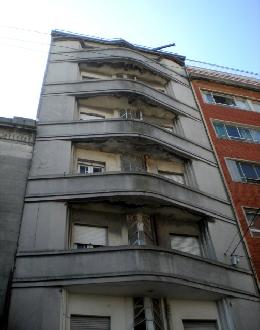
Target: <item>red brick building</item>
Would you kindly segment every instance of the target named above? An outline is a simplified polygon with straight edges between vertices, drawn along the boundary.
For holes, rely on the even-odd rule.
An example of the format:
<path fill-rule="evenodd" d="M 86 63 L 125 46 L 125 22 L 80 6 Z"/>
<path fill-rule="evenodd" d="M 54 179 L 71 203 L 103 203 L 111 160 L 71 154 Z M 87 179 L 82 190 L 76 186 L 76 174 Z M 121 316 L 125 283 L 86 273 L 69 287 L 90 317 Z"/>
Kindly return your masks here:
<path fill-rule="evenodd" d="M 189 70 L 194 92 L 203 115 L 205 124 L 223 174 L 225 183 L 228 190 L 238 219 L 239 219 L 242 236 L 244 236 L 247 247 L 251 257 L 253 267 L 256 273 L 259 284 L 260 278 L 260 161 L 260 81 L 255 79 L 248 78 L 215 71 L 195 68 L 190 68 Z M 241 235 L 238 234 L 230 244 L 230 249 L 227 251 L 227 255 L 236 256 L 236 249 L 237 244 L 242 244 L 241 239 Z"/>

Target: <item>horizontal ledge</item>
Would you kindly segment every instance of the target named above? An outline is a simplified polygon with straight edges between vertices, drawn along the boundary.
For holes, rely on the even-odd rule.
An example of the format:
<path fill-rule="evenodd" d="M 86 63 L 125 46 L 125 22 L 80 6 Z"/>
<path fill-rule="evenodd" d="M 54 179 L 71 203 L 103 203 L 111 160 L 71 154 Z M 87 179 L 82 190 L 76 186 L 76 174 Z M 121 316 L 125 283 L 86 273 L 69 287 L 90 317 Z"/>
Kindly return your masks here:
<path fill-rule="evenodd" d="M 158 174 L 147 172 L 120 172 L 116 171 L 114 172 L 110 171 L 112 172 L 95 173 L 91 174 L 67 174 L 55 175 L 57 174 L 52 175 L 30 176 L 27 180 L 32 180 L 53 179 L 76 178 L 95 177 L 111 175 L 121 175 L 119 176 L 130 175 L 145 176 L 158 178 L 161 180 L 165 181 L 183 188 L 200 194 L 210 198 L 221 202 L 225 204 L 230 205 L 230 202 L 227 201 L 215 196 L 201 191 L 192 187 L 179 183 L 175 181 L 162 176 Z M 144 190 L 140 190 L 140 191 L 149 192 L 149 191 Z"/>
<path fill-rule="evenodd" d="M 217 166 L 212 150 L 173 133 L 169 132 L 157 125 L 138 120 L 112 119 L 98 119 L 100 120 L 86 121 L 78 121 L 59 123 L 52 123 L 48 128 L 48 123 L 40 124 L 39 126 L 37 140 L 54 139 L 72 140 L 111 137 L 136 137 L 146 139 L 162 145 L 167 149 L 171 149 L 182 156 L 189 159 L 193 158 L 201 160 L 213 166 Z"/>
<path fill-rule="evenodd" d="M 51 58 L 50 62 L 57 61 L 69 61 L 76 62 L 101 61 L 118 61 L 122 60 L 139 63 L 149 70 L 158 72 L 158 74 L 170 79 L 174 80 L 186 86 L 189 86 L 186 82 L 188 79 L 187 75 L 181 74 L 178 70 L 169 69 L 163 64 L 148 57 L 144 55 L 140 52 L 135 50 L 120 48 L 111 48 L 109 47 L 104 49 L 94 50 L 88 49 L 87 51 L 84 49 L 66 52 L 62 51 L 62 52 L 51 52 L 52 57 L 59 56 L 57 60 Z M 68 54 L 76 55 L 76 58 L 68 58 Z M 179 68 L 182 68 L 181 64 Z M 65 53 L 64 57 L 63 53 Z"/>
<path fill-rule="evenodd" d="M 148 276 L 153 276 L 161 279 L 165 278 L 164 285 L 168 286 L 167 282 L 177 279 L 181 279 L 189 286 L 202 285 L 211 289 L 218 288 L 242 294 L 255 296 L 257 295 L 252 274 L 243 270 L 234 269 L 233 267 L 223 266 L 198 257 L 191 257 L 184 254 L 173 252 L 169 252 L 166 250 L 137 248 L 131 249 L 126 247 L 123 249 L 110 249 L 110 251 L 97 251 L 75 253 L 45 254 L 30 256 L 21 256 L 17 257 L 16 268 L 14 279 L 16 283 L 50 282 L 65 281 L 68 286 L 71 281 L 76 281 L 80 284 L 87 280 L 100 279 L 105 284 L 108 278 L 114 278 L 119 282 L 121 277 L 127 277 L 131 282 L 133 277 L 138 276 L 142 279 Z M 154 264 L 159 265 L 154 271 Z M 97 263 L 97 258 L 103 263 Z M 241 287 L 241 281 L 243 281 L 243 285 Z M 193 268 L 193 272 L 189 271 Z"/>
<path fill-rule="evenodd" d="M 162 248 L 158 246 L 137 246 L 121 245 L 119 246 L 110 246 L 102 247 L 87 249 L 78 249 L 60 250 L 56 250 L 26 251 L 18 252 L 16 255 L 17 258 L 35 257 L 44 256 L 55 256 L 73 254 L 87 254 L 89 253 L 94 254 L 116 252 L 134 250 L 141 251 L 139 250 L 144 250 L 156 252 L 161 252 L 166 253 L 172 255 L 179 255 L 191 259 L 225 268 L 230 270 L 252 275 L 252 272 L 243 268 L 240 268 L 229 265 L 219 261 L 198 256 L 176 250 L 170 249 Z"/>
<path fill-rule="evenodd" d="M 122 79 L 110 79 L 106 80 L 95 79 L 88 81 L 83 81 L 52 83 L 44 84 L 42 96 L 55 95 L 59 94 L 66 95 L 70 95 L 82 97 L 82 96 L 97 95 L 103 94 L 107 95 L 115 93 L 125 93 L 134 94 L 145 97 L 157 104 L 159 104 L 170 111 L 188 117 L 190 117 L 196 120 L 201 120 L 201 118 L 199 110 L 183 103 L 166 94 L 163 93 L 143 83 L 132 80 Z"/>

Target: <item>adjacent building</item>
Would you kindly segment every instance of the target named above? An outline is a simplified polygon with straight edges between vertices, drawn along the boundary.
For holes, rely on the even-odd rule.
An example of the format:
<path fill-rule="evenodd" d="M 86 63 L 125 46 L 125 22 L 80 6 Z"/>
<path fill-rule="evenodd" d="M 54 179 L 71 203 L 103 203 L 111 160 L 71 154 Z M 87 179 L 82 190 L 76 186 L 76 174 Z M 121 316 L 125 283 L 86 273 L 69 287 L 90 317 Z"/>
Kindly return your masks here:
<path fill-rule="evenodd" d="M 231 258 L 226 252 L 230 243 L 239 230 L 225 186 L 186 72 L 185 57 L 130 44 L 123 40 L 102 40 L 79 35 L 54 31 L 39 105 L 37 134 L 27 186 L 12 290 L 9 329 L 82 329 L 117 330 L 252 329 L 258 329 L 260 322 L 259 294 L 250 261 L 244 246 L 240 244 L 236 252 L 241 258 Z"/>
<path fill-rule="evenodd" d="M 196 68 L 190 68 L 190 74 L 195 93 L 204 117 L 205 123 L 217 156 L 235 210 L 250 254 L 252 263 L 259 282 L 260 278 L 260 81 L 255 79 L 224 73 Z M 241 239 L 237 236 L 227 252 L 229 255 L 238 253 L 234 250 Z"/>
<path fill-rule="evenodd" d="M 0 328 L 6 325 L 8 312 L 11 285 L 15 256 L 16 252 L 23 207 L 24 197 L 29 169 L 32 156 L 32 152 L 36 127 L 34 120 L 19 117 L 9 118 L 4 118 L 0 117 Z"/>

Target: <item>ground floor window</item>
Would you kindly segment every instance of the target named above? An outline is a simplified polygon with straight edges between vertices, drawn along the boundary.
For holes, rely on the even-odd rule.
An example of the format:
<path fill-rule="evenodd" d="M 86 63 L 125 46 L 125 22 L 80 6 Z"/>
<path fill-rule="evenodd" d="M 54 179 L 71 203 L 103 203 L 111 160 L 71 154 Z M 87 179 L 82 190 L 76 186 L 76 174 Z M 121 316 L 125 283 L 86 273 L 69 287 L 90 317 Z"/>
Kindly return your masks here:
<path fill-rule="evenodd" d="M 217 323 L 216 321 L 198 320 L 183 320 L 183 322 L 184 330 L 218 330 Z"/>
<path fill-rule="evenodd" d="M 70 330 L 111 330 L 111 326 L 110 317 L 91 316 L 71 315 L 70 322 Z"/>
<path fill-rule="evenodd" d="M 134 300 L 134 330 L 144 330 L 148 329 L 159 330 L 165 330 L 165 322 L 163 314 L 163 307 L 164 305 L 162 299 L 157 298 L 143 297 L 135 297 Z"/>

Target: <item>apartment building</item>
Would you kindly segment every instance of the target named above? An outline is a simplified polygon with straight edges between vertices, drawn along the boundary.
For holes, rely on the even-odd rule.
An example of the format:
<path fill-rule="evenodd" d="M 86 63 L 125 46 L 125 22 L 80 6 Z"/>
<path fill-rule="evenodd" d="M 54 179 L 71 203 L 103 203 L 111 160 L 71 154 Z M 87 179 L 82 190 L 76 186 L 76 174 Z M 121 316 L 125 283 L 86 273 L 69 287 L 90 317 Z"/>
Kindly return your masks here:
<path fill-rule="evenodd" d="M 0 117 L 0 326 L 1 330 L 6 324 L 7 320 L 11 284 L 14 262 L 17 246 L 25 192 L 27 179 L 29 171 L 36 127 L 34 120 L 19 117 L 9 118 Z"/>
<path fill-rule="evenodd" d="M 126 330 L 249 329 L 258 329 L 260 322 L 259 294 L 245 247 L 241 244 L 236 252 L 241 256 L 239 261 L 224 254 L 238 229 L 236 219 L 187 76 L 184 56 L 133 45 L 123 40 L 103 40 L 75 34 L 53 31 L 49 56 L 39 105 L 37 135 L 27 187 L 12 292 L 9 322 L 9 329 L 72 329 Z"/>
<path fill-rule="evenodd" d="M 260 278 L 260 161 L 260 80 L 249 78 L 214 71 L 195 68 L 191 68 L 190 71 L 193 86 L 213 145 L 226 182 L 226 185 L 233 203 L 251 258 L 252 263 L 259 282 Z M 240 240 L 238 236 L 227 253 L 232 254 Z"/>

